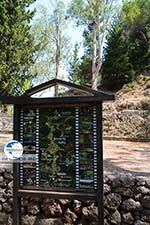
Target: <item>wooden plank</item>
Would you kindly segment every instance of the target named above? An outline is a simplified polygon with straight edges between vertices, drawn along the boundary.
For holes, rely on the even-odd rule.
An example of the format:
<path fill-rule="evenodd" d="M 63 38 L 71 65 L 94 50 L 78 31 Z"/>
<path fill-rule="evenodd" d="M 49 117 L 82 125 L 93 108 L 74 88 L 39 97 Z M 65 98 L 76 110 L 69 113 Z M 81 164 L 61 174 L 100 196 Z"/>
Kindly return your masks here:
<path fill-rule="evenodd" d="M 50 197 L 60 199 L 73 199 L 71 200 L 75 199 L 92 200 L 97 199 L 97 194 L 95 193 L 88 193 L 72 192 L 66 192 L 58 191 L 60 192 L 52 191 L 35 190 L 31 189 L 33 190 L 23 189 L 19 189 L 18 192 L 18 197 L 32 196 L 33 197 L 43 197 L 41 198 Z"/>
<path fill-rule="evenodd" d="M 114 95 L 101 95 L 99 96 L 82 96 L 64 97 L 58 97 L 40 98 L 31 98 L 27 96 L 18 96 L 14 97 L 4 96 L 1 97 L 0 100 L 3 103 L 1 104 L 6 104 L 23 105 L 30 105 L 35 104 L 39 105 L 39 104 L 43 105 L 48 104 L 57 104 L 55 105 L 62 104 L 69 104 L 86 103 L 91 103 L 99 101 L 106 101 L 115 100 L 115 99 Z"/>
<path fill-rule="evenodd" d="M 103 140 L 102 123 L 102 102 L 98 103 L 97 103 L 96 107 L 97 121 L 97 153 L 98 157 L 97 162 L 97 170 L 98 188 L 98 199 L 97 197 L 98 205 L 98 224 L 100 225 L 104 225 L 104 214 L 103 197 Z"/>
<path fill-rule="evenodd" d="M 59 84 L 66 87 L 78 90 L 79 91 L 87 93 L 88 96 L 88 93 L 95 95 L 100 95 L 102 94 L 107 95 L 107 93 L 101 90 L 102 91 L 98 91 L 88 87 L 75 84 L 68 82 L 58 79 L 54 79 L 49 81 L 32 88 L 31 89 L 26 91 L 26 95 L 30 96 L 41 91 L 56 85 L 60 85 Z"/>

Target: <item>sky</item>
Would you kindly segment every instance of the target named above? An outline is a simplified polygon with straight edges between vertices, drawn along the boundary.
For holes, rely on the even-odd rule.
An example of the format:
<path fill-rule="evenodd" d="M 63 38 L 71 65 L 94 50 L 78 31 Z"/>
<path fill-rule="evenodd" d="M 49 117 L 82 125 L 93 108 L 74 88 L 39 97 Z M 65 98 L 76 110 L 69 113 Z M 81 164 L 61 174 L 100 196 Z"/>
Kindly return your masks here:
<path fill-rule="evenodd" d="M 81 28 L 79 28 L 72 23 L 70 23 L 67 30 L 67 37 L 68 35 L 73 46 L 76 42 L 82 42 L 83 38 L 82 37 L 82 32 Z M 49 10 L 50 13 L 52 10 L 51 4 L 51 0 L 36 0 L 36 2 L 32 4 L 31 9 L 32 9 L 36 8 L 37 12 L 35 16 L 35 20 L 38 16 L 38 9 L 40 9 L 40 5 L 46 6 Z M 72 1 L 70 0 L 63 0 L 64 3 L 67 8 L 67 5 Z M 83 53 L 83 48 L 81 48 L 79 54 L 82 55 Z"/>

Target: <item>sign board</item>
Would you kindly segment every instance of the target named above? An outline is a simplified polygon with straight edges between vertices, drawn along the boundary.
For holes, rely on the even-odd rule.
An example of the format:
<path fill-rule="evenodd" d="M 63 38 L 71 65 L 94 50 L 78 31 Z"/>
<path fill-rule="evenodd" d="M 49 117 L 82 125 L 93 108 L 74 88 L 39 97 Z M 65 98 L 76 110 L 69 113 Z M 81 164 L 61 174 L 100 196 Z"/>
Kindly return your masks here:
<path fill-rule="evenodd" d="M 20 169 L 21 177 L 20 184 L 30 186 L 30 185 L 44 187 L 51 189 L 55 188 L 60 189 L 77 189 L 82 192 L 84 189 L 93 191 L 97 189 L 97 151 L 96 116 L 96 111 L 95 106 L 86 106 L 82 107 L 56 108 L 30 108 L 22 109 L 20 115 L 20 140 L 24 147 L 24 154 L 37 154 L 37 162 L 32 164 L 21 164 Z"/>

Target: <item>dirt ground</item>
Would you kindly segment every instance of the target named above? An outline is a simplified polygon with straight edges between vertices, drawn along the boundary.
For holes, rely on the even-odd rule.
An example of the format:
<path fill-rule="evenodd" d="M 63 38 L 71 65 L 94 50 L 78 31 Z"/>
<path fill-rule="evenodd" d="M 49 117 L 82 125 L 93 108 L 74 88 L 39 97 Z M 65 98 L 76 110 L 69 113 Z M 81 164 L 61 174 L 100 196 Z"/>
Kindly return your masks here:
<path fill-rule="evenodd" d="M 111 141 L 105 140 L 104 143 L 104 173 L 108 174 L 123 173 L 130 173 L 139 176 L 149 176 L 150 178 L 150 143 L 137 142 L 117 141 Z M 5 143 L 13 138 L 11 134 L 0 134 L 0 151 L 2 152 L 4 148 Z"/>
<path fill-rule="evenodd" d="M 150 178 L 150 143 L 137 142 L 117 141 L 104 141 L 104 172 L 107 173 L 131 173 L 135 175 L 142 176 L 149 176 Z"/>

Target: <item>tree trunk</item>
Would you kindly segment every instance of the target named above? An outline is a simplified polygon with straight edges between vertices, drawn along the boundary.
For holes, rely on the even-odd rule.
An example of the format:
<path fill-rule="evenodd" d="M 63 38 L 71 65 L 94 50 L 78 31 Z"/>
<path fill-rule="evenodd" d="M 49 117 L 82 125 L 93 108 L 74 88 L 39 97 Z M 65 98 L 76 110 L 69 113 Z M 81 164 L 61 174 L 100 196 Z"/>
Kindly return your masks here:
<path fill-rule="evenodd" d="M 100 12 L 101 2 L 100 0 L 96 0 L 95 9 L 95 17 L 93 23 L 93 49 L 92 66 L 92 87 L 93 89 L 97 89 L 97 84 L 99 73 L 101 69 L 102 65 L 102 53 L 101 53 L 103 37 L 100 36 Z"/>
<path fill-rule="evenodd" d="M 97 36 L 96 28 L 96 24 L 97 23 L 93 22 L 93 49 L 92 64 L 92 87 L 93 89 L 97 89 L 97 76 L 96 71 L 97 65 L 96 66 L 97 62 L 96 64 L 97 58 L 96 60 L 97 56 L 96 58 L 97 54 L 97 45 L 96 34 Z"/>
<path fill-rule="evenodd" d="M 57 79 L 59 78 L 59 74 L 60 60 L 60 52 L 61 40 L 61 36 L 59 28 L 59 25 L 56 25 L 56 55 L 55 59 L 56 71 L 55 78 Z M 58 87 L 56 84 L 55 89 L 55 96 L 58 96 Z"/>

